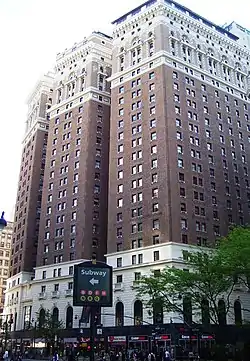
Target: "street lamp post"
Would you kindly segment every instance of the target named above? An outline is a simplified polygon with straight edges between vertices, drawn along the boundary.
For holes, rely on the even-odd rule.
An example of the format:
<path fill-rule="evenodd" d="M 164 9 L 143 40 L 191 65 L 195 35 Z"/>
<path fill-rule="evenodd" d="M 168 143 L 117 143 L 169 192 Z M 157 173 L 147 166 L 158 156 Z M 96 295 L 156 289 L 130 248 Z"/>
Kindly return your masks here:
<path fill-rule="evenodd" d="M 7 222 L 4 217 L 4 212 L 2 212 L 0 219 L 0 231 L 4 229 L 7 225 Z"/>
<path fill-rule="evenodd" d="M 35 352 L 36 342 L 36 333 L 37 323 L 33 318 L 31 321 L 33 325 L 34 322 L 34 329 L 33 340 L 32 345 L 34 349 Z"/>

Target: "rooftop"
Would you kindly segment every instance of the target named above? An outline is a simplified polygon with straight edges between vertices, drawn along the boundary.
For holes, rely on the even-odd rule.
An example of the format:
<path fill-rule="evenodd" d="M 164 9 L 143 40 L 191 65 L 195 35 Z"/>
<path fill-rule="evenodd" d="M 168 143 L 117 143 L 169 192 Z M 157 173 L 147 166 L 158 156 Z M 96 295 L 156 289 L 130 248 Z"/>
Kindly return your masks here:
<path fill-rule="evenodd" d="M 196 20 L 201 22 L 207 26 L 215 30 L 231 39 L 235 41 L 238 40 L 238 37 L 229 31 L 222 27 L 217 25 L 201 16 L 197 14 L 191 10 L 174 1 L 170 0 L 164 0 L 164 4 L 165 3 L 174 8 L 188 15 Z M 139 6 L 128 12 L 119 18 L 113 21 L 112 24 L 118 25 L 119 24 L 127 20 L 128 16 L 133 16 L 137 14 L 147 8 L 158 2 L 158 0 L 148 0 Z"/>
<path fill-rule="evenodd" d="M 250 30 L 247 29 L 243 27 L 234 21 L 232 22 L 228 25 L 225 25 L 224 28 L 229 31 L 233 28 L 234 25 L 239 29 L 245 33 L 250 36 Z"/>

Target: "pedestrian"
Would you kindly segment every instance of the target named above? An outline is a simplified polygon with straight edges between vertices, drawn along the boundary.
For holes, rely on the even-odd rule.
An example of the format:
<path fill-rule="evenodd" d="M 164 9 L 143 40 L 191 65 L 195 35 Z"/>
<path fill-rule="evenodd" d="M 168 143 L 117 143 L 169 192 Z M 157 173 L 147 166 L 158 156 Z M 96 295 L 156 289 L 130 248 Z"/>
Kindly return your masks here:
<path fill-rule="evenodd" d="M 165 361 L 170 361 L 170 353 L 167 349 L 165 352 Z"/>
<path fill-rule="evenodd" d="M 57 351 L 56 350 L 53 357 L 53 361 L 59 361 L 59 356 Z"/>
<path fill-rule="evenodd" d="M 8 361 L 9 357 L 9 354 L 7 349 L 4 353 L 3 357 L 4 361 Z"/>

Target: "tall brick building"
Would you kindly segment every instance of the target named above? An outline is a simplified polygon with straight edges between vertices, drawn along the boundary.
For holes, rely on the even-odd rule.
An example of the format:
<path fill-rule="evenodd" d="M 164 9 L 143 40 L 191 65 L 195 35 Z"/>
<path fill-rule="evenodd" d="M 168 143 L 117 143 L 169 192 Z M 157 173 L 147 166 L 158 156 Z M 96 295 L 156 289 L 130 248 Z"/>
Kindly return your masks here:
<path fill-rule="evenodd" d="M 102 260 L 106 251 L 108 179 L 110 98 L 110 87 L 106 79 L 111 75 L 111 38 L 101 33 L 95 32 L 88 38 L 71 49 L 57 55 L 56 73 L 55 77 L 53 105 L 50 111 L 50 123 L 45 171 L 45 179 L 43 187 L 43 195 L 37 258 L 37 266 L 60 263 L 84 258 L 88 259 L 93 256 Z"/>
<path fill-rule="evenodd" d="M 14 222 L 13 239 L 11 252 L 10 271 L 10 277 L 22 272 L 32 272 L 36 264 L 36 257 L 38 241 L 39 224 L 41 209 L 42 189 L 44 177 L 44 172 L 48 134 L 49 122 L 49 118 L 47 112 L 52 103 L 52 96 L 53 74 L 49 73 L 39 81 L 27 100 L 28 106 L 28 113 L 24 138 L 20 172 L 18 186 Z"/>
<path fill-rule="evenodd" d="M 250 197 L 248 160 L 250 149 L 249 97 L 249 79 L 247 74 L 250 58 L 249 50 L 238 45 L 236 36 L 204 19 L 191 11 L 171 1 L 149 1 L 115 21 L 113 49 L 113 71 L 111 83 L 112 93 L 110 156 L 109 216 L 108 253 L 149 246 L 167 242 L 176 242 L 205 246 L 213 242 L 217 236 L 226 235 L 229 225 L 249 223 L 249 205 Z"/>
<path fill-rule="evenodd" d="M 111 119 L 109 191 L 108 247 L 107 262 L 114 268 L 114 310 L 103 310 L 109 314 L 104 317 L 103 323 L 109 326 L 134 325 L 138 318 L 150 323 L 154 322 L 131 287 L 132 283 L 152 271 L 158 272 L 167 265 L 179 267 L 183 256 L 182 251 L 194 246 L 205 247 L 215 243 L 216 237 L 226 235 L 231 224 L 249 224 L 250 188 L 249 168 L 250 140 L 250 104 L 249 99 L 250 83 L 248 73 L 250 58 L 250 49 L 246 45 L 245 32 L 241 32 L 241 38 L 173 1 L 165 0 L 150 0 L 114 21 L 111 90 Z M 180 322 L 178 315 L 163 312 L 160 323 Z M 237 292 L 232 294 L 232 303 L 240 297 L 244 308 L 250 303 L 247 293 L 241 296 Z M 243 318 L 248 318 L 247 312 L 243 312 Z M 229 316 L 228 323 L 234 322 Z"/>
<path fill-rule="evenodd" d="M 114 308 L 103 311 L 102 325 L 107 326 L 120 326 L 113 333 L 131 341 L 130 329 L 122 336 L 121 325 L 135 326 L 138 319 L 150 323 L 155 323 L 131 287 L 134 281 L 153 270 L 158 272 L 167 265 L 179 267 L 182 262 L 183 252 L 193 246 L 206 247 L 214 243 L 217 237 L 226 234 L 230 225 L 249 223 L 250 186 L 249 171 L 250 137 L 249 106 L 250 81 L 248 73 L 250 53 L 244 31 L 232 27 L 237 35 L 213 23 L 171 0 L 150 0 L 114 21 L 113 39 L 101 33 L 97 32 L 57 56 L 52 105 L 49 111 L 50 118 L 37 253 L 35 248 L 26 248 L 37 254 L 34 280 L 28 283 L 21 281 L 17 292 L 18 275 L 12 276 L 21 268 L 22 252 L 19 263 L 8 282 L 7 299 L 5 303 L 7 313 L 15 313 L 16 321 L 13 327 L 23 337 L 31 337 L 24 325 L 30 325 L 38 312 L 49 308 L 55 317 L 64 320 L 71 343 L 79 333 L 80 310 L 72 306 L 73 266 L 84 259 L 96 258 L 102 261 L 107 251 L 106 260 L 114 269 Z M 241 298 L 242 312 L 249 307 L 249 293 L 236 290 L 232 295 L 232 302 Z M 180 322 L 176 315 L 162 312 L 161 323 Z M 35 258 L 31 256 L 28 270 L 35 264 Z M 15 309 L 12 301 L 18 297 L 20 301 Z M 249 315 L 243 314 L 243 319 L 248 321 Z M 230 315 L 228 323 L 235 322 Z"/>

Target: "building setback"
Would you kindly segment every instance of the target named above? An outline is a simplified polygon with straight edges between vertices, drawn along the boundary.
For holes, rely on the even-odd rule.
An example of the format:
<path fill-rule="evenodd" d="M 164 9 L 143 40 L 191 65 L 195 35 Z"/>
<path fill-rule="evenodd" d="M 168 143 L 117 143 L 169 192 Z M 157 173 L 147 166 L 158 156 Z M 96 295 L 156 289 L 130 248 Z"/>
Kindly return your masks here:
<path fill-rule="evenodd" d="M 60 263 L 84 258 L 89 259 L 93 257 L 103 260 L 106 252 L 108 179 L 110 99 L 110 89 L 107 79 L 111 74 L 111 38 L 99 32 L 94 32 L 91 36 L 72 48 L 57 55 L 56 73 L 54 86 L 55 90 L 52 107 L 50 111 L 50 123 L 44 183 L 37 260 L 37 266 Z"/>
<path fill-rule="evenodd" d="M 39 225 L 41 209 L 42 190 L 44 175 L 44 171 L 47 143 L 49 123 L 49 119 L 47 115 L 47 111 L 50 107 L 52 102 L 52 94 L 53 74 L 47 73 L 37 84 L 34 90 L 30 95 L 28 101 L 28 113 L 24 138 L 20 173 L 19 177 L 14 220 L 13 240 L 11 252 L 10 271 L 10 277 L 22 272 L 32 272 L 36 264 L 36 259 Z"/>

